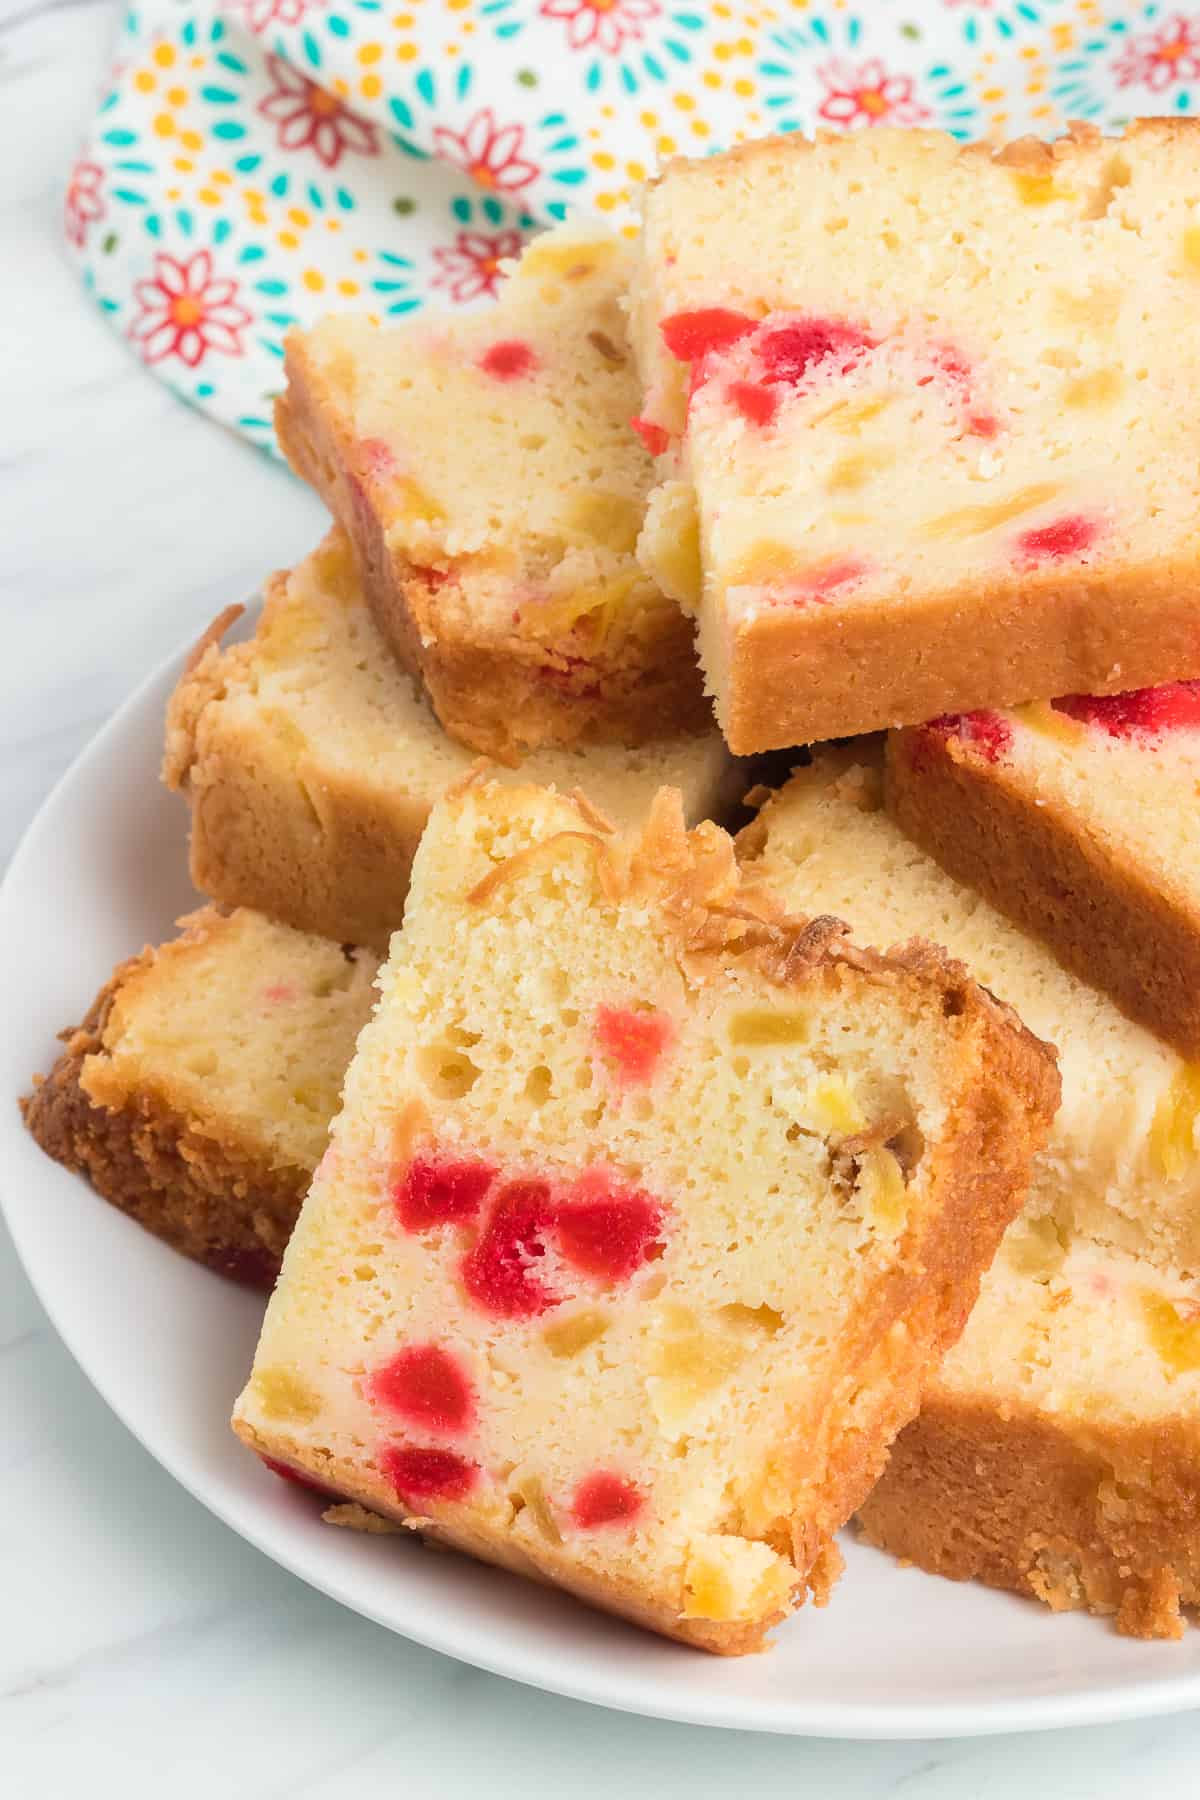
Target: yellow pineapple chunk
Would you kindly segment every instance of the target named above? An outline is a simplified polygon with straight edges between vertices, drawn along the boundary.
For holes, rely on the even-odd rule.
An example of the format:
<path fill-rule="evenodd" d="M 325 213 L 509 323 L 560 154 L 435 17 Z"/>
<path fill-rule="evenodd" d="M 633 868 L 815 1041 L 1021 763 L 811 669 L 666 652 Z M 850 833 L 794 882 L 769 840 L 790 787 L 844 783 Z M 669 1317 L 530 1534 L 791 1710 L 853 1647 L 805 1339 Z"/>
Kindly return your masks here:
<path fill-rule="evenodd" d="M 772 1337 L 783 1325 L 783 1315 L 776 1309 L 765 1303 L 755 1307 L 740 1303 L 729 1303 L 716 1309 L 722 1324 L 736 1331 L 743 1330 L 763 1333 Z"/>
<path fill-rule="evenodd" d="M 1083 723 L 1056 709 L 1048 702 L 1032 702 L 1014 709 L 1015 716 L 1026 725 L 1045 737 L 1067 744 L 1076 744 L 1086 737 L 1087 729 Z"/>
<path fill-rule="evenodd" d="M 587 279 L 610 263 L 617 250 L 616 243 L 602 240 L 557 244 L 535 239 L 525 251 L 521 264 L 521 276 L 539 277 L 552 276 L 575 283 Z"/>
<path fill-rule="evenodd" d="M 568 529 L 580 532 L 584 537 L 622 554 L 631 553 L 635 547 L 643 519 L 643 511 L 639 504 L 625 495 L 597 490 L 580 494 L 573 500 L 568 513 Z"/>
<path fill-rule="evenodd" d="M 1030 207 L 1041 207 L 1058 200 L 1069 200 L 1074 198 L 1074 190 L 1058 185 L 1052 172 L 1019 170 L 1014 172 L 1013 179 L 1021 204 Z"/>
<path fill-rule="evenodd" d="M 1158 1103 L 1148 1138 L 1150 1159 L 1157 1172 L 1168 1179 L 1181 1175 L 1195 1157 L 1197 1115 L 1200 1110 L 1200 1064 L 1186 1063 L 1181 1066 Z"/>
<path fill-rule="evenodd" d="M 699 607 L 702 590 L 702 569 L 699 520 L 694 490 L 689 484 L 668 481 L 652 493 L 639 548 L 663 592 L 686 612 L 693 615 Z"/>
<path fill-rule="evenodd" d="M 643 579 L 635 572 L 604 581 L 579 587 L 566 594 L 530 608 L 527 617 L 539 635 L 557 639 L 572 629 L 579 629 L 593 646 L 603 644 L 611 634 L 623 613 L 627 611 L 630 597 Z"/>
<path fill-rule="evenodd" d="M 1056 316 L 1063 324 L 1073 327 L 1090 327 L 1101 330 L 1109 329 L 1119 316 L 1121 301 L 1120 289 L 1105 284 L 1085 294 L 1074 294 L 1065 289 L 1056 291 L 1053 304 Z"/>
<path fill-rule="evenodd" d="M 1003 1242 L 1005 1258 L 1015 1270 L 1041 1281 L 1047 1281 L 1059 1271 L 1066 1257 L 1067 1234 L 1049 1214 L 1035 1219 L 1019 1219 L 1009 1230 Z"/>
<path fill-rule="evenodd" d="M 984 534 L 1044 504 L 1056 496 L 1060 489 L 1058 484 L 1040 483 L 1023 488 L 1007 498 L 988 503 L 962 507 L 929 519 L 919 529 L 920 536 L 930 539 L 963 539 Z"/>
<path fill-rule="evenodd" d="M 825 483 L 826 491 L 830 493 L 855 492 L 862 488 L 878 473 L 893 463 L 895 459 L 893 451 L 865 450 L 838 459 L 833 465 Z"/>
<path fill-rule="evenodd" d="M 541 1479 L 535 1474 L 526 1474 L 516 1485 L 515 1492 L 519 1495 L 535 1524 L 541 1536 L 554 1545 L 560 1545 L 564 1541 L 545 1497 Z"/>
<path fill-rule="evenodd" d="M 857 435 L 862 426 L 880 415 L 892 402 L 892 395 L 886 393 L 875 397 L 864 399 L 856 402 L 844 401 L 838 403 L 818 422 L 828 423 L 831 428 L 844 435 Z"/>
<path fill-rule="evenodd" d="M 554 1357 L 561 1358 L 574 1357 L 602 1336 L 610 1323 L 609 1314 L 597 1309 L 589 1309 L 573 1313 L 547 1326 L 542 1333 L 543 1341 Z"/>
<path fill-rule="evenodd" d="M 1200 227 L 1190 227 L 1183 232 L 1182 247 L 1183 266 L 1191 274 L 1200 276 Z"/>
<path fill-rule="evenodd" d="M 794 1567 L 765 1544 L 733 1535 L 713 1534 L 696 1538 L 691 1542 L 684 1578 L 683 1616 L 721 1621 L 758 1618 L 785 1607 L 797 1579 Z"/>
<path fill-rule="evenodd" d="M 1143 1294 L 1143 1310 L 1152 1344 L 1163 1363 L 1174 1373 L 1189 1373 L 1200 1369 L 1200 1308 L 1190 1308 L 1182 1314 L 1175 1303 L 1160 1294 L 1149 1291 Z"/>
<path fill-rule="evenodd" d="M 809 1022 L 807 1015 L 797 1011 L 780 1011 L 763 1008 L 743 1010 L 733 1015 L 729 1023 L 729 1042 L 736 1046 L 757 1047 L 779 1045 L 795 1045 L 804 1043 L 808 1038 Z"/>
<path fill-rule="evenodd" d="M 1121 372 L 1117 368 L 1105 367 L 1068 381 L 1063 388 L 1063 403 L 1070 408 L 1084 410 L 1097 410 L 1111 405 L 1119 395 L 1124 384 Z"/>
<path fill-rule="evenodd" d="M 257 1370 L 251 1384 L 265 1416 L 273 1420 L 310 1424 L 321 1412 L 321 1402 L 317 1393 L 291 1369 L 281 1366 L 274 1366 Z"/>
<path fill-rule="evenodd" d="M 896 1156 L 883 1145 L 867 1150 L 859 1160 L 857 1191 L 869 1224 L 885 1231 L 894 1231 L 904 1224 L 907 1216 L 908 1198 L 903 1172 Z"/>
<path fill-rule="evenodd" d="M 408 476 L 393 477 L 393 490 L 399 523 L 439 524 L 445 521 L 446 515 L 439 502 L 419 482 Z"/>
<path fill-rule="evenodd" d="M 844 1079 L 836 1075 L 814 1085 L 805 1097 L 805 1108 L 820 1130 L 840 1136 L 849 1136 L 863 1130 L 867 1123 L 866 1117 Z"/>
<path fill-rule="evenodd" d="M 685 1307 L 664 1307 L 658 1322 L 659 1332 L 651 1348 L 648 1390 L 654 1414 L 664 1431 L 673 1432 L 679 1429 L 702 1401 L 722 1387 L 748 1354 L 749 1346 L 731 1334 L 705 1328 Z"/>
<path fill-rule="evenodd" d="M 767 585 L 790 578 L 796 570 L 795 551 L 786 544 L 765 538 L 754 544 L 731 565 L 727 578 L 730 585 Z"/>

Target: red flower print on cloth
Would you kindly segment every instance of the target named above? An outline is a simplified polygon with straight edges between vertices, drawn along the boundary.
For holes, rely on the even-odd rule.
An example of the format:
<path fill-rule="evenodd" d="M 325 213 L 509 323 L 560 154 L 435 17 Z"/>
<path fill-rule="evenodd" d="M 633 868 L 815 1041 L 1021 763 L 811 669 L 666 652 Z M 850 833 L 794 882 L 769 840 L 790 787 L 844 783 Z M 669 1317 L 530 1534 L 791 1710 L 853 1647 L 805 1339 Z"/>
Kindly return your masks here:
<path fill-rule="evenodd" d="M 618 55 L 626 41 L 640 41 L 644 35 L 643 27 L 646 22 L 661 15 L 662 8 L 658 0 L 544 0 L 539 10 L 542 17 L 561 20 L 567 24 L 567 43 L 572 50 L 596 49 L 611 55 Z"/>
<path fill-rule="evenodd" d="M 259 104 L 258 111 L 276 125 L 278 148 L 291 152 L 310 147 L 325 167 L 334 168 L 347 151 L 373 157 L 379 153 L 379 138 L 375 127 L 345 107 L 341 100 L 291 67 L 283 58 L 269 54 L 266 60 L 274 90 Z"/>
<path fill-rule="evenodd" d="M 75 164 L 68 181 L 64 203 L 65 228 L 68 241 L 81 249 L 85 244 L 89 227 L 104 216 L 106 208 L 100 190 L 104 172 L 98 163 L 82 159 Z"/>
<path fill-rule="evenodd" d="M 238 15 L 245 28 L 254 33 L 263 33 L 270 24 L 294 26 L 300 23 L 306 13 L 324 8 L 328 0 L 222 0 L 223 9 Z"/>
<path fill-rule="evenodd" d="M 836 59 L 816 71 L 826 90 L 825 97 L 818 109 L 819 118 L 830 124 L 846 129 L 864 125 L 895 124 L 909 126 L 928 120 L 931 112 L 914 97 L 912 76 L 889 73 L 877 57 L 856 66 Z"/>
<path fill-rule="evenodd" d="M 462 168 L 480 185 L 489 189 L 514 192 L 524 188 L 537 178 L 538 166 L 521 155 L 524 144 L 524 125 L 516 123 L 500 127 L 491 108 L 484 108 L 473 115 L 460 134 L 444 126 L 436 127 L 433 134 L 435 151 L 444 158 Z"/>
<path fill-rule="evenodd" d="M 229 277 L 214 278 L 211 252 L 202 249 L 184 262 L 163 251 L 156 255 L 153 277 L 138 282 L 133 290 L 141 312 L 131 325 L 129 334 L 149 365 L 176 356 L 191 369 L 197 367 L 209 351 L 234 356 L 245 354 L 241 334 L 252 322 L 252 314 L 236 301 L 237 283 Z"/>
<path fill-rule="evenodd" d="M 432 258 L 438 270 L 429 284 L 434 288 L 445 289 L 454 303 L 465 303 L 484 297 L 494 297 L 499 287 L 501 261 L 519 256 L 523 241 L 521 233 L 513 227 L 492 235 L 474 231 L 460 231 L 452 246 L 435 248 Z"/>
<path fill-rule="evenodd" d="M 1131 38 L 1114 64 L 1113 73 L 1118 86 L 1124 87 L 1140 83 L 1156 93 L 1200 76 L 1200 16 L 1175 13 L 1167 18 L 1152 31 Z"/>

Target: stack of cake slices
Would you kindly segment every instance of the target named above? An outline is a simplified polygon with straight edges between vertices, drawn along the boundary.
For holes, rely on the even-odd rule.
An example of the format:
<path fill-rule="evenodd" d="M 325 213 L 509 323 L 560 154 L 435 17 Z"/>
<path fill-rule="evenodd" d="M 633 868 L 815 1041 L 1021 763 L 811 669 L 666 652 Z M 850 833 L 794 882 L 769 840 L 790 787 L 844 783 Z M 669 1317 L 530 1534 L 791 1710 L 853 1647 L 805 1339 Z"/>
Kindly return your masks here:
<path fill-rule="evenodd" d="M 191 876 L 208 904 L 114 973 L 25 1107 L 38 1141 L 140 1224 L 222 1275 L 273 1291 L 233 1428 L 272 1471 L 315 1491 L 335 1522 L 395 1523 L 707 1650 L 737 1655 L 837 1578 L 840 1527 L 928 1570 L 1111 1616 L 1127 1634 L 1174 1637 L 1200 1594 L 1200 640 L 1191 588 L 1200 555 L 1200 486 L 1189 397 L 1200 391 L 1200 128 L 1156 120 L 1109 141 L 1086 129 L 997 151 L 889 128 L 810 143 L 790 136 L 667 169 L 649 189 L 636 243 L 571 225 L 533 240 L 490 310 L 394 327 L 338 316 L 289 341 L 279 444 L 332 512 L 330 535 L 300 567 L 272 578 L 252 637 L 223 615 L 194 651 L 168 708 L 163 778 L 191 804 Z"/>

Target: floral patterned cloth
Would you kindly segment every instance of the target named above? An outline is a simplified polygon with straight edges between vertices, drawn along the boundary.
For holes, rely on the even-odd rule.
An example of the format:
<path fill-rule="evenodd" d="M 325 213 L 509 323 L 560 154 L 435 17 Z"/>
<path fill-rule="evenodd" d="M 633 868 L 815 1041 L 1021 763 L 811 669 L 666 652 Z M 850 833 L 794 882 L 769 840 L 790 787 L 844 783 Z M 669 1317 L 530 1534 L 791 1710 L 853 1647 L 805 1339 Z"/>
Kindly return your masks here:
<path fill-rule="evenodd" d="M 285 331 L 334 308 L 363 308 L 396 320 L 424 306 L 468 307 L 494 294 L 501 264 L 532 229 L 584 207 L 631 233 L 630 196 L 662 158 L 703 153 L 770 131 L 871 128 L 883 123 L 938 125 L 960 138 L 1055 132 L 1072 116 L 1115 128 L 1137 113 L 1187 114 L 1200 99 L 1200 12 L 1111 0 L 598 0 L 147 0 L 124 16 L 110 89 L 66 187 L 65 234 L 97 301 L 141 358 L 184 397 L 268 448 Z"/>

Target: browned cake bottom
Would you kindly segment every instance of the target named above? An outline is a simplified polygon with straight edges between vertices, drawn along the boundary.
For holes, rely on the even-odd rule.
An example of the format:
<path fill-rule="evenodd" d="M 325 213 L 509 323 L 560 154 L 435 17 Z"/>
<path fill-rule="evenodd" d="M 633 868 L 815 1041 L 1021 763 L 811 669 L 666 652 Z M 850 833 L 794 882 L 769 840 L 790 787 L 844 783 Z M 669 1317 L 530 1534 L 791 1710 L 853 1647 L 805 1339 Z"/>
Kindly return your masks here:
<path fill-rule="evenodd" d="M 1056 1611 L 1083 1609 L 1115 1617 L 1118 1631 L 1139 1638 L 1177 1638 L 1183 1633 L 1179 1607 L 1200 1603 L 1200 1456 L 1196 1442 L 1180 1426 L 1098 1431 L 1090 1445 L 1035 1413 L 1025 1414 L 935 1392 L 895 1443 L 886 1473 L 859 1512 L 865 1540 L 934 1574 L 1029 1594 Z"/>
<path fill-rule="evenodd" d="M 83 1175 L 100 1195 L 172 1247 L 221 1274 L 258 1289 L 271 1289 L 312 1172 L 302 1169 L 273 1169 L 253 1147 L 230 1138 L 220 1143 L 197 1129 L 195 1123 L 142 1092 L 115 1110 L 93 1105 L 79 1083 L 84 1059 L 100 1051 L 107 1015 L 126 975 L 141 966 L 142 958 L 133 958 L 116 970 L 78 1028 L 62 1033 L 66 1047 L 51 1071 L 21 1103 L 25 1122 L 42 1149 L 65 1167 Z"/>
<path fill-rule="evenodd" d="M 957 736 L 906 730 L 890 736 L 887 755 L 887 805 L 900 827 L 952 875 L 974 887 L 1019 926 L 1046 942 L 1068 969 L 1107 992 L 1126 1014 L 1189 1058 L 1200 1058 L 1200 911 L 1152 883 L 1145 873 L 1120 864 L 1070 810 L 1042 800 L 1022 783 L 1006 781 L 1003 769 L 982 762 Z"/>

